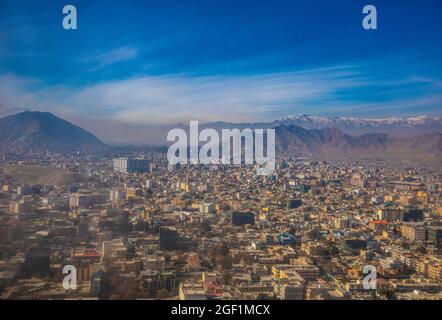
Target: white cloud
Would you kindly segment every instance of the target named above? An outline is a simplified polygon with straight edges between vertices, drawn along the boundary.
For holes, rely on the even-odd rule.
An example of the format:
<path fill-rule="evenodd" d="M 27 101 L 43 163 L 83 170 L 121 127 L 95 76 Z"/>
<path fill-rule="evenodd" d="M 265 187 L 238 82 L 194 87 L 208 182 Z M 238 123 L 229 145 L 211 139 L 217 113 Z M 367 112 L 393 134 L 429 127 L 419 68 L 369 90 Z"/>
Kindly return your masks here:
<path fill-rule="evenodd" d="M 109 65 L 113 64 L 117 62 L 128 61 L 134 59 L 138 54 L 138 49 L 131 47 L 123 47 L 111 50 L 105 53 L 101 54 L 97 56 L 83 58 L 82 60 L 87 63 L 92 63 L 90 64 L 94 65 L 86 70 L 93 71 L 99 70 Z"/>
<path fill-rule="evenodd" d="M 315 111 L 315 106 L 318 101 L 328 101 L 327 107 L 332 112 L 339 110 L 352 110 L 353 115 L 358 106 L 367 107 L 362 101 L 341 101 L 340 91 L 370 85 L 370 81 L 360 77 L 353 67 L 335 67 L 297 72 L 277 73 L 258 75 L 224 76 L 192 76 L 181 74 L 141 77 L 117 81 L 111 81 L 80 87 L 46 85 L 40 81 L 9 75 L 0 76 L 0 102 L 5 106 L 11 108 L 28 108 L 49 111 L 69 117 L 98 118 L 118 121 L 131 124 L 170 124 L 192 120 L 207 121 L 267 121 L 294 113 Z M 370 108 L 400 108 L 401 103 L 407 103 L 399 98 L 377 106 L 370 104 Z M 327 113 L 322 105 L 322 112 Z"/>

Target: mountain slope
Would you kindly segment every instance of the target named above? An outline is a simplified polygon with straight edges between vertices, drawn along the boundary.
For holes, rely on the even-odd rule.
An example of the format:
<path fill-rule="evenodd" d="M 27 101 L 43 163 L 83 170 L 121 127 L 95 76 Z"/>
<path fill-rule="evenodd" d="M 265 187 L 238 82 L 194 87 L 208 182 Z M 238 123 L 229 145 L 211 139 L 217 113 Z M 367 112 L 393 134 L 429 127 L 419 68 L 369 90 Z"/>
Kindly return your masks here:
<path fill-rule="evenodd" d="M 323 117 L 301 114 L 270 122 L 252 123 L 241 123 L 213 122 L 199 126 L 204 127 L 210 127 L 219 130 L 225 128 L 249 128 L 253 129 L 258 128 L 267 128 L 276 127 L 282 125 L 288 126 L 295 125 L 307 129 L 320 129 L 335 128 L 340 130 L 345 133 L 353 135 L 358 135 L 370 133 L 385 133 L 391 136 L 402 137 L 408 137 L 437 132 L 442 133 L 442 117 L 437 117 L 421 116 L 410 118 L 403 118 L 395 117 L 375 119 L 369 119 L 350 117 Z"/>
<path fill-rule="evenodd" d="M 50 113 L 46 112 L 30 112 L 28 111 L 5 117 L 0 119 L 0 151 L 5 152 L 21 153 L 32 152 L 42 152 L 46 151 L 68 153 L 76 151 L 100 151 L 106 149 L 106 145 L 93 135 L 85 130 Z"/>
<path fill-rule="evenodd" d="M 281 124 L 275 128 L 276 138 L 276 152 L 280 155 L 285 155 L 312 156 L 332 160 L 355 159 L 408 160 L 431 164 L 441 163 L 442 159 L 442 134 L 438 133 L 429 134 L 412 137 L 406 137 L 400 138 L 381 133 L 372 133 L 355 136 L 344 133 L 337 129 L 314 129 L 308 130 L 295 125 L 286 126 Z"/>

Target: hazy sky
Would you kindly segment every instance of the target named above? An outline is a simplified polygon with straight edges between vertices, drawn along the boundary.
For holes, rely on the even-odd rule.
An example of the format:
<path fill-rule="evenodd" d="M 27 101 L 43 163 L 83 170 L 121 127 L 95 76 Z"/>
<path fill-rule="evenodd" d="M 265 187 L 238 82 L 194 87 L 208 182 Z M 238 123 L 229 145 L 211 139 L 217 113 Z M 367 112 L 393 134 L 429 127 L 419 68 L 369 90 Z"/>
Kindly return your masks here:
<path fill-rule="evenodd" d="M 133 124 L 172 123 L 191 120 L 265 121 L 299 113 L 372 117 L 442 114 L 442 0 L 406 1 L 343 1 L 275 1 L 209 0 L 199 1 L 48 1 L 0 0 L 0 114 L 26 109 L 48 111 L 70 118 L 105 119 Z M 378 30 L 367 31 L 362 28 L 362 7 L 367 4 L 375 4 L 378 12 Z M 62 7 L 67 4 L 76 5 L 78 17 L 78 30 L 63 30 L 62 25 Z"/>

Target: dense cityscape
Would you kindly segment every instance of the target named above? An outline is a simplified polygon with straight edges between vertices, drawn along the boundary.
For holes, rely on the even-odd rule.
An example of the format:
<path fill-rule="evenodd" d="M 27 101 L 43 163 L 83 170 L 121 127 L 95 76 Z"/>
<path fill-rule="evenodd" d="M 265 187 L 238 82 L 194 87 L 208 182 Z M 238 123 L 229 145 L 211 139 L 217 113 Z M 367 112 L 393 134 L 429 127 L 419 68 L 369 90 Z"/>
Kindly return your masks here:
<path fill-rule="evenodd" d="M 257 176 L 252 165 L 194 165 L 184 166 L 168 164 L 165 153 L 138 151 L 112 159 L 82 154 L 70 155 L 53 154 L 19 160 L 7 155 L 1 160 L 0 220 L 0 299 L 279 299 L 283 300 L 360 299 L 441 299 L 442 269 L 442 173 L 437 169 L 414 168 L 397 164 L 356 162 L 336 163 L 305 158 L 278 159 L 275 172 L 269 176 Z M 66 290 L 62 284 L 66 264 L 76 267 L 78 287 Z M 364 269 L 367 265 L 376 267 L 376 286 L 368 289 L 363 287 Z M 23 183 L 24 175 L 40 183 Z"/>

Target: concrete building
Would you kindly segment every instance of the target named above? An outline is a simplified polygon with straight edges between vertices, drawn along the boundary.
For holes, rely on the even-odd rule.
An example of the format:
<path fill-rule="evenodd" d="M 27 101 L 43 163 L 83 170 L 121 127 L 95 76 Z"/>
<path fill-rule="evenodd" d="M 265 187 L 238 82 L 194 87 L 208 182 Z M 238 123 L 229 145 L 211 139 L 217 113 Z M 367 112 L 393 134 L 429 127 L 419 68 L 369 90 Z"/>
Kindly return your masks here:
<path fill-rule="evenodd" d="M 150 167 L 149 165 L 149 161 L 145 159 L 127 158 L 115 158 L 117 159 L 113 159 L 113 168 L 114 172 L 129 173 L 143 173 L 148 172 Z"/>

